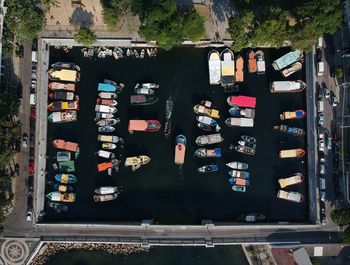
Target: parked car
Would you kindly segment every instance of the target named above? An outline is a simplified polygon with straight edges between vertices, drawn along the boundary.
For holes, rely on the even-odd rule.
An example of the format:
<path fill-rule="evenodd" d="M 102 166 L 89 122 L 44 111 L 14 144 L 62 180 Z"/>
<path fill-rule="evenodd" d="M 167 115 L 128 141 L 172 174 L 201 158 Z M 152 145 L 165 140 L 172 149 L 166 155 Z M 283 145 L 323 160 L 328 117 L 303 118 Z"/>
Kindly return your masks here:
<path fill-rule="evenodd" d="M 317 48 L 316 51 L 316 62 L 318 62 L 322 61 L 322 50 L 319 48 Z"/>
<path fill-rule="evenodd" d="M 37 74 L 36 76 L 37 70 L 36 69 L 32 69 L 32 77 L 31 75 L 32 80 L 36 80 L 37 78 Z"/>
<path fill-rule="evenodd" d="M 35 89 L 36 87 L 37 81 L 35 80 L 31 80 L 31 89 Z"/>
<path fill-rule="evenodd" d="M 29 156 L 30 160 L 34 160 L 35 150 L 34 148 L 30 147 L 29 152 Z"/>
<path fill-rule="evenodd" d="M 28 191 L 29 193 L 33 193 L 34 178 L 33 175 L 29 175 L 27 179 L 27 183 Z"/>
<path fill-rule="evenodd" d="M 331 99 L 332 106 L 335 107 L 339 104 L 339 103 L 336 96 L 334 94 Z"/>
<path fill-rule="evenodd" d="M 35 143 L 35 134 L 34 133 L 30 133 L 29 144 L 30 147 L 34 147 Z"/>
<path fill-rule="evenodd" d="M 34 160 L 29 160 L 28 174 L 34 174 L 34 169 L 35 167 Z"/>
<path fill-rule="evenodd" d="M 330 150 L 332 149 L 332 144 L 333 140 L 332 137 L 328 137 L 327 140 L 327 149 Z"/>
<path fill-rule="evenodd" d="M 28 137 L 27 133 L 23 133 L 22 138 L 22 146 L 23 148 L 27 148 L 28 146 Z"/>
<path fill-rule="evenodd" d="M 321 191 L 320 194 L 320 200 L 324 202 L 326 199 L 326 193 L 323 191 Z"/>
<path fill-rule="evenodd" d="M 324 117 L 323 113 L 320 113 L 318 116 L 318 123 L 321 127 L 324 123 Z"/>
<path fill-rule="evenodd" d="M 324 151 L 325 145 L 324 141 L 325 140 L 321 139 L 319 141 L 319 151 L 322 152 Z"/>
<path fill-rule="evenodd" d="M 14 167 L 14 177 L 19 178 L 20 168 L 19 164 L 17 162 Z"/>
<path fill-rule="evenodd" d="M 28 194 L 27 201 L 27 221 L 32 221 L 33 211 L 33 198 L 31 194 L 29 196 Z"/>
<path fill-rule="evenodd" d="M 325 98 L 330 98 L 331 93 L 329 88 L 325 87 L 324 88 L 324 94 Z"/>
<path fill-rule="evenodd" d="M 326 173 L 326 168 L 325 164 L 321 163 L 320 166 L 320 174 L 323 175 Z"/>

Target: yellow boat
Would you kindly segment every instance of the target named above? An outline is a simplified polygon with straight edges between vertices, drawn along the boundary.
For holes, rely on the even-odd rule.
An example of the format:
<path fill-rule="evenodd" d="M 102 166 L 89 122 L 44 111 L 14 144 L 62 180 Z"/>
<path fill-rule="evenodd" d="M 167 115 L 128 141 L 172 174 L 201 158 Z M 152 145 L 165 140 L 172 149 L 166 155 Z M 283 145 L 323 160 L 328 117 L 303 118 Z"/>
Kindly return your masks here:
<path fill-rule="evenodd" d="M 57 70 L 53 68 L 48 71 L 48 76 L 50 80 L 59 81 L 73 82 L 75 83 L 80 81 L 80 73 L 75 70 L 69 70 L 65 69 Z"/>
<path fill-rule="evenodd" d="M 145 165 L 150 162 L 151 159 L 147 156 L 143 155 L 139 155 L 141 156 L 129 157 L 127 157 L 124 165 L 126 166 L 124 167 L 131 166 L 133 171 L 134 171 L 139 168 L 140 168 L 141 165 Z"/>
<path fill-rule="evenodd" d="M 216 119 L 220 118 L 219 111 L 215 109 L 211 109 L 199 104 L 196 104 L 193 109 L 196 114 L 202 114 Z"/>
<path fill-rule="evenodd" d="M 289 186 L 299 184 L 303 182 L 304 180 L 304 176 L 300 173 L 295 173 L 290 175 L 285 178 L 282 178 L 277 181 L 282 189 Z"/>

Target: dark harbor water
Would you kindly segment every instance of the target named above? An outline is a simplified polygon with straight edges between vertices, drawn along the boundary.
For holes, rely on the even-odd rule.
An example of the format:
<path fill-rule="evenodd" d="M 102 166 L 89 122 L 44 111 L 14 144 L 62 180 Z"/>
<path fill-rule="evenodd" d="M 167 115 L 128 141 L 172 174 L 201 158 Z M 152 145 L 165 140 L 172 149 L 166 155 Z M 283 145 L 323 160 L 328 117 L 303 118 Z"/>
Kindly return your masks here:
<path fill-rule="evenodd" d="M 270 94 L 269 83 L 274 80 L 283 80 L 282 75 L 271 67 L 272 61 L 289 50 L 264 50 L 267 69 L 266 75 L 249 74 L 245 65 L 245 81 L 237 94 L 257 97 L 255 124 L 253 128 L 227 128 L 223 122 L 229 115 L 226 99 L 230 94 L 225 94 L 220 86 L 210 86 L 208 80 L 207 57 L 209 49 L 178 48 L 168 52 L 161 51 L 156 59 L 137 60 L 130 58 L 117 61 L 112 57 L 104 59 L 88 59 L 83 57 L 79 49 L 74 49 L 66 55 L 60 50 L 51 49 L 50 63 L 61 61 L 76 62 L 81 68 L 81 80 L 78 84 L 78 92 L 80 99 L 80 108 L 77 122 L 61 124 L 48 124 L 48 141 L 58 138 L 79 142 L 82 153 L 76 163 L 76 175 L 79 181 L 74 185 L 77 196 L 76 203 L 70 204 L 67 212 L 58 214 L 48 207 L 45 222 L 105 222 L 138 221 L 145 219 L 152 219 L 161 224 L 199 224 L 204 219 L 211 219 L 217 222 L 234 222 L 241 213 L 257 212 L 265 215 L 268 221 L 288 221 L 297 222 L 306 221 L 308 216 L 307 180 L 301 185 L 292 186 L 286 189 L 304 193 L 305 201 L 299 204 L 277 199 L 277 178 L 297 172 L 306 173 L 308 159 L 278 159 L 278 151 L 282 149 L 306 147 L 306 140 L 275 131 L 272 126 L 280 124 L 279 114 L 283 111 L 305 108 L 305 92 L 297 93 Z M 151 162 L 134 172 L 122 166 L 120 172 L 109 176 L 105 173 L 97 173 L 97 163 L 105 161 L 93 154 L 101 147 L 97 140 L 97 127 L 93 120 L 95 113 L 94 108 L 97 96 L 97 84 L 106 78 L 125 83 L 126 87 L 118 98 L 118 116 L 122 122 L 116 128 L 115 134 L 125 139 L 124 149 L 116 149 L 117 157 L 120 153 L 123 158 L 143 154 L 151 157 Z M 215 159 L 200 159 L 193 156 L 194 151 L 198 148 L 194 142 L 197 136 L 207 133 L 197 128 L 193 106 L 203 99 L 212 100 L 221 113 L 220 124 L 222 128 L 221 133 L 225 140 L 217 146 L 222 148 L 223 157 Z M 164 126 L 165 116 L 165 100 L 171 95 L 175 100 L 172 119 L 173 130 L 170 139 L 165 139 L 162 128 L 159 132 L 128 134 L 127 127 L 129 119 L 158 119 Z M 233 192 L 229 184 L 226 163 L 232 161 L 248 162 L 251 176 L 251 185 L 245 193 Z M 153 82 L 161 84 L 156 93 L 160 100 L 152 106 L 135 107 L 128 104 L 136 82 Z M 95 188 L 106 185 L 122 185 L 124 190 L 116 201 L 102 203 L 94 203 L 92 198 Z M 243 133 L 257 138 L 257 150 L 255 156 L 248 156 L 229 149 L 229 145 L 236 142 Z M 174 163 L 174 139 L 179 134 L 184 134 L 187 138 L 186 160 L 181 172 Z M 197 167 L 213 162 L 219 164 L 219 171 L 215 174 L 197 174 Z M 55 162 L 56 150 L 48 143 L 48 168 L 49 172 L 48 179 L 52 180 L 55 173 L 50 165 Z M 306 120 L 292 120 L 283 123 L 287 125 L 305 128 Z M 300 72 L 291 76 L 289 80 L 304 79 L 304 73 Z M 47 192 L 51 191 L 51 187 L 47 187 Z"/>
<path fill-rule="evenodd" d="M 111 265 L 115 264 L 122 265 L 142 265 L 149 264 L 156 265 L 160 264 L 175 265 L 211 265 L 218 264 L 218 260 L 223 265 L 249 265 L 240 246 L 236 246 L 234 247 L 217 247 L 213 248 L 195 247 L 161 247 L 153 248 L 148 252 L 132 254 L 128 256 L 109 254 L 105 252 L 76 250 L 66 252 L 62 252 L 50 258 L 46 265 L 97 265 Z"/>

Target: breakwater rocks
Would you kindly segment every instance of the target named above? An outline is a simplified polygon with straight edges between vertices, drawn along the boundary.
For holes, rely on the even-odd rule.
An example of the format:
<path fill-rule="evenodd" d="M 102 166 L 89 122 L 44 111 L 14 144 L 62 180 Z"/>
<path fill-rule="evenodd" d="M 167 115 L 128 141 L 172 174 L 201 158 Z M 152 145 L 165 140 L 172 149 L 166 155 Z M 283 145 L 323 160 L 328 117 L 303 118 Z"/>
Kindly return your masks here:
<path fill-rule="evenodd" d="M 62 251 L 77 250 L 101 251 L 105 251 L 111 254 L 129 255 L 140 252 L 148 252 L 150 248 L 142 247 L 139 245 L 118 244 L 108 243 L 49 243 L 43 245 L 39 252 L 32 261 L 31 265 L 44 265 L 50 257 Z"/>

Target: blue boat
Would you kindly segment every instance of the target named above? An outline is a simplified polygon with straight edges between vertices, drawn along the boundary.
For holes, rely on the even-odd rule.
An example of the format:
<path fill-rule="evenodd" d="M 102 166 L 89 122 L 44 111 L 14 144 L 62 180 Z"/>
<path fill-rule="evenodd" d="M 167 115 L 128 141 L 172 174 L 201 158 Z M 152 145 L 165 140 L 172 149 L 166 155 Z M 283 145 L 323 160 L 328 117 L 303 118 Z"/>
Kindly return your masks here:
<path fill-rule="evenodd" d="M 72 174 L 57 174 L 56 173 L 55 178 L 56 181 L 61 183 L 62 184 L 71 184 L 76 182 L 77 180 L 77 178 Z"/>
<path fill-rule="evenodd" d="M 216 164 L 213 164 L 209 165 L 205 165 L 201 167 L 198 168 L 198 172 L 203 173 L 217 172 L 218 170 L 218 165 Z"/>
<path fill-rule="evenodd" d="M 233 105 L 229 110 L 229 114 L 233 117 L 238 117 L 242 116 L 240 114 L 241 109 L 236 105 Z"/>
<path fill-rule="evenodd" d="M 54 190 L 59 191 L 63 193 L 67 192 L 71 192 L 73 191 L 73 187 L 71 185 L 67 185 L 56 183 L 49 181 L 48 184 L 52 186 Z"/>
<path fill-rule="evenodd" d="M 98 86 L 98 91 L 105 92 L 115 92 L 117 89 L 117 87 L 111 84 L 101 83 L 99 83 Z"/>
<path fill-rule="evenodd" d="M 228 180 L 231 185 L 245 186 L 246 187 L 250 185 L 250 180 L 245 179 L 236 177 L 232 177 Z"/>

